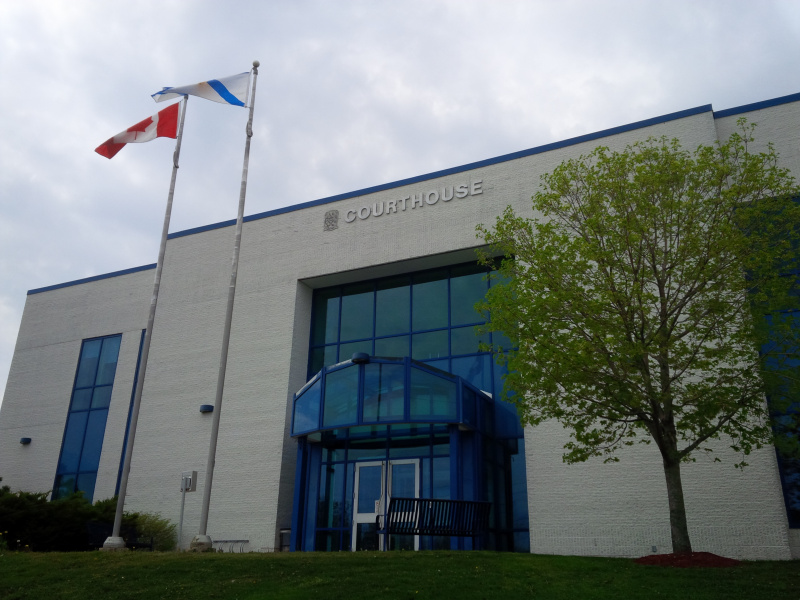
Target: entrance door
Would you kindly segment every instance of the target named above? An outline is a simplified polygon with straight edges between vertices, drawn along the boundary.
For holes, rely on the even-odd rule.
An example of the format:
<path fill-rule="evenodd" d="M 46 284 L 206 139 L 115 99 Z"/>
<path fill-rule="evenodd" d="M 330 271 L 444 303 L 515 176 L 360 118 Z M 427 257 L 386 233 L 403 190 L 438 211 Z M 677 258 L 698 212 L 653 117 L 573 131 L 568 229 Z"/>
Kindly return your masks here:
<path fill-rule="evenodd" d="M 351 547 L 352 551 L 367 550 L 383 550 L 383 536 L 377 533 L 377 517 L 383 514 L 391 496 L 418 498 L 419 494 L 419 459 L 414 459 L 388 461 L 388 479 L 386 461 L 356 463 L 354 483 L 354 500 L 353 527 Z M 392 549 L 418 550 L 419 544 L 418 536 L 390 536 L 388 547 Z M 388 486 L 388 494 L 385 493 Z"/>
<path fill-rule="evenodd" d="M 377 551 L 381 549 L 381 540 L 377 532 L 377 516 L 382 513 L 382 504 L 384 493 L 384 461 L 374 462 L 355 463 L 353 529 L 351 547 L 352 551 L 367 550 Z"/>

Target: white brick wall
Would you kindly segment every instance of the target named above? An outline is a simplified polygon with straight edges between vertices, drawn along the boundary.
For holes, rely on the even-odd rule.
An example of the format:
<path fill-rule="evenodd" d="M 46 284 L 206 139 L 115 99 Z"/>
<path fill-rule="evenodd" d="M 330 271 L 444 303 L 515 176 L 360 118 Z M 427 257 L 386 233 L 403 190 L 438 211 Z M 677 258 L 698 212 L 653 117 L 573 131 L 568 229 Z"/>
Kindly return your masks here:
<path fill-rule="evenodd" d="M 127 275 L 31 295 L 27 298 L 0 416 L 0 475 L 3 485 L 35 492 L 47 492 L 52 490 L 82 339 L 122 333 L 123 337 L 102 451 L 95 496 L 99 499 L 113 495 L 131 392 L 141 330 L 145 324 L 154 271 L 148 270 Z M 23 447 L 19 444 L 19 437 L 32 437 L 32 444 Z"/>
<path fill-rule="evenodd" d="M 510 203 L 520 214 L 531 215 L 530 200 L 541 176 L 566 159 L 590 152 L 598 143 L 617 148 L 649 136 L 679 137 L 686 146 L 713 142 L 729 123 L 706 113 L 465 172 L 248 222 L 244 230 L 208 531 L 215 539 L 249 539 L 251 549 L 274 548 L 278 529 L 290 525 L 296 445 L 287 435 L 290 398 L 305 382 L 312 288 L 466 259 L 472 254 L 449 255 L 478 246 L 474 226 L 491 223 Z M 198 413 L 200 404 L 213 405 L 234 231 L 228 227 L 169 240 L 128 491 L 127 509 L 158 512 L 177 523 L 180 509 L 180 472 L 198 470 L 198 492 L 186 495 L 184 545 L 198 530 L 212 415 Z M 113 494 L 140 330 L 145 323 L 153 272 L 147 271 L 29 296 L 0 419 L 0 476 L 13 487 L 45 490 L 52 484 L 81 338 L 124 332 L 124 336 L 100 469 L 96 498 Z M 547 424 L 526 432 L 532 551 L 539 552 L 633 556 L 669 549 L 666 496 L 658 457 L 649 446 L 625 452 L 619 465 L 563 465 L 560 456 L 565 434 L 557 425 Z M 684 475 L 690 523 L 696 548 L 747 558 L 789 558 L 789 538 L 773 454 L 766 450 L 751 458 L 752 467 L 740 474 L 729 465 L 699 463 L 686 467 Z M 479 180 L 483 182 L 483 194 L 422 207 L 346 224 L 346 211 L 408 195 Z M 778 127 L 765 127 L 791 155 L 792 166 L 798 171 L 796 146 Z M 323 231 L 324 214 L 336 208 L 340 213 L 338 230 Z M 777 119 L 796 118 L 800 105 L 772 108 Z M 22 434 L 35 438 L 30 447 L 18 447 Z M 768 124 L 773 113 L 763 110 L 762 120 Z"/>
<path fill-rule="evenodd" d="M 654 444 L 628 448 L 618 453 L 620 463 L 604 464 L 598 458 L 573 466 L 562 462 L 563 446 L 569 436 L 557 423 L 549 422 L 526 430 L 526 450 L 528 466 L 529 512 L 531 523 L 531 549 L 535 553 L 625 556 L 634 557 L 651 553 L 652 545 L 659 553 L 672 552 L 666 488 L 660 454 Z M 791 557 L 788 545 L 788 529 L 773 448 L 766 448 L 747 457 L 750 466 L 741 471 L 732 467 L 739 457 L 718 442 L 714 453 L 724 461 L 718 464 L 705 455 L 697 456 L 697 462 L 682 465 L 682 478 L 693 549 L 746 559 L 787 559 Z"/>
<path fill-rule="evenodd" d="M 800 530 L 796 529 L 789 529 L 789 541 L 791 552 L 791 559 L 800 559 Z"/>

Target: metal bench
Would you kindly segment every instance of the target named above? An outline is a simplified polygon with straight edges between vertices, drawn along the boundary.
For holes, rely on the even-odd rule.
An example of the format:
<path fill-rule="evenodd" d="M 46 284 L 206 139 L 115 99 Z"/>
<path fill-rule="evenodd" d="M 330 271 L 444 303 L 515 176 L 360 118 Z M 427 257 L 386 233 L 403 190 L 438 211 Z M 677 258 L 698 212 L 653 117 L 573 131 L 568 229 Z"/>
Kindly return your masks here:
<path fill-rule="evenodd" d="M 484 534 L 488 529 L 491 502 L 456 500 L 393 497 L 390 501 L 384 524 L 380 515 L 378 518 L 378 532 L 392 535 L 421 535 L 475 537 Z"/>
<path fill-rule="evenodd" d="M 227 552 L 231 553 L 235 553 L 235 549 L 238 545 L 238 552 L 243 554 L 244 550 L 244 545 L 249 544 L 249 540 L 243 539 L 239 539 L 235 540 L 214 540 L 212 545 L 220 545 L 217 551 L 220 552 L 225 552 L 224 546 L 228 544 L 228 548 Z"/>

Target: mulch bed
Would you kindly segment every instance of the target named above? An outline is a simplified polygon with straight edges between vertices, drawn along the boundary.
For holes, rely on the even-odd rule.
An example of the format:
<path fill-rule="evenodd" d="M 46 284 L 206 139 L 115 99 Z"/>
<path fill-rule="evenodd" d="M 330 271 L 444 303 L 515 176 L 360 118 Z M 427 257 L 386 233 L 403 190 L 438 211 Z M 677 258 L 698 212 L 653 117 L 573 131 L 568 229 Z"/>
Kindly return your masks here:
<path fill-rule="evenodd" d="M 671 554 L 658 554 L 645 556 L 634 560 L 637 564 L 661 566 L 684 568 L 701 567 L 719 568 L 722 567 L 733 567 L 739 565 L 740 561 L 720 556 L 707 552 L 692 552 L 694 553 Z"/>

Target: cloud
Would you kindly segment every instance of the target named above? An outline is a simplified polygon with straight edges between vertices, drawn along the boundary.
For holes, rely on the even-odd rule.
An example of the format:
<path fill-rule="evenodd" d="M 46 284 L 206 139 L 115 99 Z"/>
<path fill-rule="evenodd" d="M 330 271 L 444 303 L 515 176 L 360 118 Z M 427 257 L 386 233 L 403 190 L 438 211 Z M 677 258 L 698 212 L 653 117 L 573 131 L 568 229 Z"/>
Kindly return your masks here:
<path fill-rule="evenodd" d="M 446 168 L 704 104 L 722 109 L 800 91 L 800 75 L 795 64 L 800 48 L 800 5 L 794 2 L 749 2 L 741 0 L 694 2 L 457 0 L 386 2 L 370 0 L 264 2 L 193 0 L 111 3 L 100 0 L 5 0 L 0 6 L 0 210 L 0 379 L 6 375 L 28 289 L 155 262 L 174 145 L 167 139 L 127 147 L 110 162 L 92 152 L 101 141 L 158 110 L 149 95 L 164 86 L 182 85 L 247 70 L 255 58 L 261 61 L 248 186 L 247 213 L 251 214 Z M 179 230 L 235 218 L 247 111 L 192 98 L 189 103 L 171 230 Z"/>

